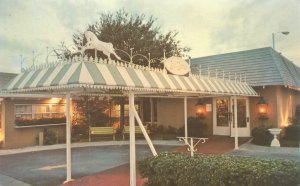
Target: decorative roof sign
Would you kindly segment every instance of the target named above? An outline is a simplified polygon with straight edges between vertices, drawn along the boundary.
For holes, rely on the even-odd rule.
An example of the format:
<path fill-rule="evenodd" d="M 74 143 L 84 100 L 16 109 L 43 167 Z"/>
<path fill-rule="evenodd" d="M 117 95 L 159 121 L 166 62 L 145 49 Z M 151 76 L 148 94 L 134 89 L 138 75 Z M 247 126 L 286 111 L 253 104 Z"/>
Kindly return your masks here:
<path fill-rule="evenodd" d="M 174 57 L 170 57 L 164 60 L 164 65 L 168 72 L 175 75 L 180 75 L 182 76 L 188 74 L 190 71 L 190 67 L 188 63 L 183 59 L 180 57 L 176 57 L 172 56 Z"/>
<path fill-rule="evenodd" d="M 87 41 L 87 43 L 83 46 L 80 47 L 80 52 L 83 54 L 85 50 L 90 49 L 96 49 L 94 50 L 102 51 L 104 55 L 106 55 L 110 60 L 110 55 L 113 54 L 118 60 L 122 60 L 121 59 L 115 52 L 115 48 L 114 50 L 113 45 L 112 43 L 107 43 L 99 40 L 96 35 L 92 32 L 90 31 L 86 31 L 84 34 Z"/>

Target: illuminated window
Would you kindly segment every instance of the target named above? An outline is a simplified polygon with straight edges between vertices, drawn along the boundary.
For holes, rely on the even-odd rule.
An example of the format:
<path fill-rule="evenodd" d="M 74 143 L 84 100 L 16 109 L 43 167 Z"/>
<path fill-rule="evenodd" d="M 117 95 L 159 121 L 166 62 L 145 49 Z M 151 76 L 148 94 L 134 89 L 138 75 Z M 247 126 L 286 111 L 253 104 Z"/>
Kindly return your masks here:
<path fill-rule="evenodd" d="M 111 113 L 111 117 L 118 118 L 120 118 L 120 105 L 116 105 L 114 106 L 113 107 Z M 127 104 L 125 105 L 124 106 L 124 123 L 125 125 L 129 125 L 129 105 Z M 137 111 L 139 115 L 140 112 L 140 108 L 138 104 L 135 104 L 135 108 Z"/>
<path fill-rule="evenodd" d="M 43 125 L 41 124 L 52 124 L 65 123 L 65 105 L 59 104 L 18 104 L 16 105 L 15 106 L 15 124 L 18 126 Z"/>

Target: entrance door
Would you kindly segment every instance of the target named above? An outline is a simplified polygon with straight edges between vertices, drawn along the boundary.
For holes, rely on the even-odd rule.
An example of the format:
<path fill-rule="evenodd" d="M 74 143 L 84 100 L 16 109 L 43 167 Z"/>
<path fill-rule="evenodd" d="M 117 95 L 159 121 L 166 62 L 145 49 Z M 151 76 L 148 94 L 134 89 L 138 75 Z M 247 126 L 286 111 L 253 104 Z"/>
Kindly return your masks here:
<path fill-rule="evenodd" d="M 236 106 L 237 110 L 237 117 L 238 135 L 240 137 L 250 137 L 250 128 L 249 109 L 249 99 L 246 97 L 237 97 L 237 104 L 235 107 L 234 103 L 234 99 L 235 98 L 231 97 L 231 107 L 232 117 L 233 119 L 231 123 L 231 137 L 234 137 L 235 135 L 234 118 L 234 109 Z"/>
<path fill-rule="evenodd" d="M 214 113 L 213 122 L 213 134 L 216 135 L 222 135 L 234 137 L 234 132 L 235 134 L 234 127 L 234 107 L 235 109 L 234 102 L 234 98 L 232 97 L 222 97 L 218 98 L 214 98 L 213 101 L 213 115 Z M 237 106 L 236 104 L 237 112 L 238 137 L 249 137 L 250 135 L 250 130 L 249 109 L 249 99 L 246 97 L 237 97 Z"/>
<path fill-rule="evenodd" d="M 223 135 L 230 136 L 230 122 L 231 118 L 230 107 L 230 97 L 222 97 L 218 98 L 214 98 L 213 101 L 213 116 L 214 114 L 213 121 L 213 134 L 216 135 Z"/>

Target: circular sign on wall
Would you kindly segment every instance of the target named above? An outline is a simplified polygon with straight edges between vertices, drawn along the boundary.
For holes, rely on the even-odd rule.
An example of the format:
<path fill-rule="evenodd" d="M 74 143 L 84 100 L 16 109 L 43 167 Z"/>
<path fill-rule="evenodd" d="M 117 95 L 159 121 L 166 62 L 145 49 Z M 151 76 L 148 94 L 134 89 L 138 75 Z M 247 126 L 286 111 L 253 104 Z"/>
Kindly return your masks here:
<path fill-rule="evenodd" d="M 164 65 L 167 70 L 168 71 L 173 74 L 176 75 L 185 75 L 189 73 L 190 71 L 190 67 L 188 63 L 183 59 L 180 57 L 173 57 L 175 56 L 168 58 L 165 60 L 164 61 Z"/>

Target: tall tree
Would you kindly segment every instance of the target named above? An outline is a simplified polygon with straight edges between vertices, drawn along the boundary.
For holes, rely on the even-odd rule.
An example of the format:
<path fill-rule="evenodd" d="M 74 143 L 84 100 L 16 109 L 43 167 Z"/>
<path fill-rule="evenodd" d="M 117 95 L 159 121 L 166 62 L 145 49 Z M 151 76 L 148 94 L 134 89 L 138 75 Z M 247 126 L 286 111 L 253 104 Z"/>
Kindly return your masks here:
<path fill-rule="evenodd" d="M 122 50 L 130 54 L 130 49 L 133 48 L 134 63 L 144 65 L 148 65 L 148 62 L 142 55 L 149 58 L 149 52 L 152 60 L 151 66 L 159 67 L 160 65 L 159 60 L 154 60 L 163 58 L 163 50 L 165 53 L 166 57 L 175 56 L 182 56 L 184 52 L 189 51 L 190 48 L 180 46 L 180 42 L 176 38 L 178 31 L 170 31 L 165 34 L 161 33 L 160 28 L 155 25 L 156 19 L 151 16 L 147 18 L 144 14 L 139 15 L 135 14 L 131 14 L 123 10 L 119 10 L 113 13 L 102 13 L 99 18 L 99 20 L 94 23 L 89 25 L 87 30 L 93 32 L 99 40 L 112 43 L 118 55 L 125 61 L 130 61 L 129 56 L 120 50 Z M 79 47 L 86 44 L 84 33 L 79 32 L 73 35 L 74 43 Z M 95 52 L 92 50 L 87 50 L 84 54 L 95 57 Z"/>
<path fill-rule="evenodd" d="M 112 13 L 101 13 L 97 22 L 88 25 L 87 31 L 93 32 L 100 41 L 112 43 L 116 53 L 125 61 L 130 61 L 131 49 L 133 48 L 132 53 L 134 64 L 148 65 L 149 54 L 150 52 L 151 67 L 162 67 L 161 60 L 163 59 L 165 50 L 165 57 L 176 56 L 182 56 L 184 52 L 190 51 L 190 48 L 180 46 L 180 42 L 176 38 L 178 31 L 170 31 L 165 34 L 161 32 L 159 27 L 155 24 L 156 19 L 151 16 L 147 17 L 143 14 L 139 15 L 135 14 L 131 14 L 123 10 L 119 10 Z M 84 32 L 78 32 L 73 35 L 73 40 L 75 44 L 79 49 L 87 43 L 86 39 L 84 36 Z M 122 129 L 124 125 L 124 98 L 116 99 L 116 100 L 120 106 L 120 123 Z M 95 57 L 95 50 L 86 50 L 84 55 Z M 62 53 L 64 58 L 70 58 L 73 53 L 69 50 L 66 52 Z M 97 57 L 103 58 L 106 56 L 97 51 Z"/>

